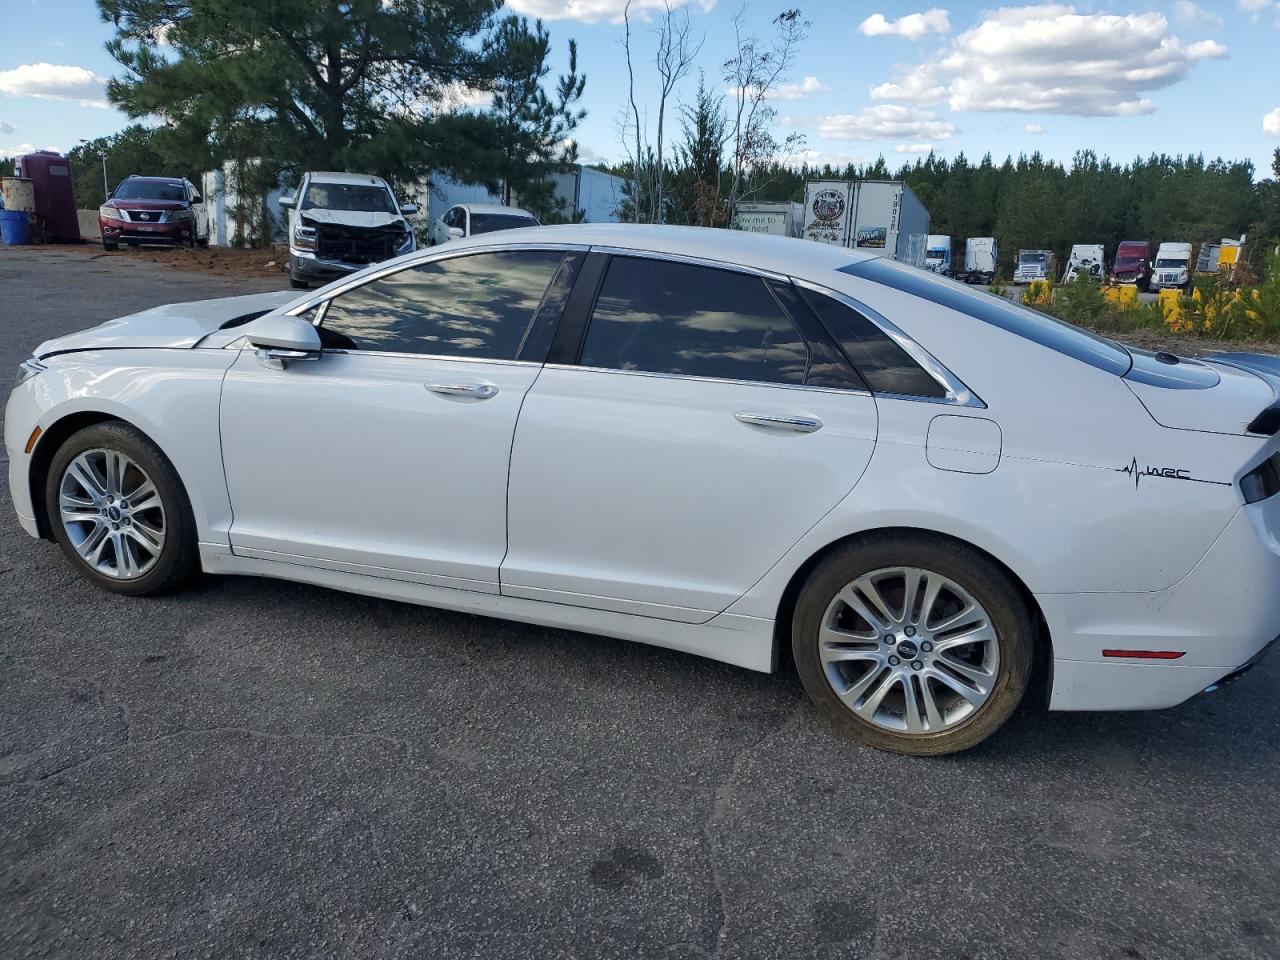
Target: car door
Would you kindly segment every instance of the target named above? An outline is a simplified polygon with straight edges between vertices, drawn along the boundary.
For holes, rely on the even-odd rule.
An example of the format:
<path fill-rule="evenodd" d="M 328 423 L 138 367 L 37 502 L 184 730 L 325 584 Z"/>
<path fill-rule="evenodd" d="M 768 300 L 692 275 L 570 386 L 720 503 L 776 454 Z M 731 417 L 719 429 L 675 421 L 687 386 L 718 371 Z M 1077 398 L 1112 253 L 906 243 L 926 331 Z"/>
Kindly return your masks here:
<path fill-rule="evenodd" d="M 740 597 L 812 526 L 854 487 L 869 461 L 878 435 L 876 401 L 790 283 L 716 266 L 636 255 L 613 255 L 605 264 L 594 252 L 571 301 L 552 358 L 525 400 L 512 454 L 507 557 L 502 566 L 503 594 L 693 622 L 705 621 Z M 576 322 L 581 344 L 565 345 Z M 600 287 L 583 294 L 595 276 Z"/>
<path fill-rule="evenodd" d="M 189 182 L 186 184 L 188 197 L 191 204 L 194 236 L 199 240 L 209 240 L 209 221 L 208 208 L 203 197 L 195 186 Z"/>
<path fill-rule="evenodd" d="M 546 246 L 436 256 L 341 290 L 320 308 L 319 329 L 324 347 L 318 359 L 288 362 L 283 370 L 260 363 L 252 349 L 243 349 L 224 380 L 220 424 L 227 485 L 234 516 L 229 538 L 234 553 L 493 592 L 506 545 L 505 518 L 509 457 L 518 411 L 542 364 L 572 276 L 584 255 Z"/>

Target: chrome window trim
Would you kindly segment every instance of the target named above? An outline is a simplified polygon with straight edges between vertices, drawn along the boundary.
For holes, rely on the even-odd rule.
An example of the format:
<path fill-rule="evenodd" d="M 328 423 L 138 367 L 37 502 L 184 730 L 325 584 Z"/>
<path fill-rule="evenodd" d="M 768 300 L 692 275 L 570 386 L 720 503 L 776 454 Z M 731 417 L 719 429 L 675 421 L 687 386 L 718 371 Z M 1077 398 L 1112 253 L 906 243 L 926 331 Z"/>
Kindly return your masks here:
<path fill-rule="evenodd" d="M 848 294 L 805 279 L 792 277 L 791 281 L 797 285 L 816 293 L 833 298 L 861 314 L 888 336 L 901 348 L 945 390 L 945 396 L 941 398 L 881 393 L 873 394 L 888 399 L 899 399 L 981 409 L 986 409 L 987 405 L 958 378 L 929 352 L 898 327 L 878 312 Z"/>
<path fill-rule="evenodd" d="M 286 311 L 286 315 L 297 316 L 322 303 L 326 304 L 331 300 L 361 286 L 400 271 L 428 263 L 483 253 L 519 252 L 533 250 L 547 250 L 564 252 L 587 251 L 591 249 L 589 244 L 581 243 L 546 241 L 525 241 L 510 243 L 497 242 L 491 243 L 480 243 L 460 249 L 456 247 L 429 247 L 407 253 L 386 262 L 376 271 L 366 276 L 347 278 L 335 289 L 327 290 Z"/>
<path fill-rule="evenodd" d="M 547 363 L 543 366 L 548 370 L 574 371 L 688 381 L 753 386 L 807 392 L 815 392 L 872 398 L 871 391 L 828 387 L 803 384 L 788 384 L 766 381 L 726 378 L 647 371 L 597 367 L 572 364 Z"/>
<path fill-rule="evenodd" d="M 329 355 L 333 354 L 354 356 L 387 357 L 420 360 L 427 360 L 525 367 L 543 367 L 542 363 L 534 361 L 527 361 L 429 354 L 410 352 L 363 350 L 350 350 L 342 348 L 322 348 L 322 355 Z"/>
<path fill-rule="evenodd" d="M 609 255 L 662 260 L 684 264 L 725 270 L 788 283 L 790 279 L 786 274 L 763 268 L 710 258 L 638 248 L 593 245 L 590 252 L 603 253 Z"/>

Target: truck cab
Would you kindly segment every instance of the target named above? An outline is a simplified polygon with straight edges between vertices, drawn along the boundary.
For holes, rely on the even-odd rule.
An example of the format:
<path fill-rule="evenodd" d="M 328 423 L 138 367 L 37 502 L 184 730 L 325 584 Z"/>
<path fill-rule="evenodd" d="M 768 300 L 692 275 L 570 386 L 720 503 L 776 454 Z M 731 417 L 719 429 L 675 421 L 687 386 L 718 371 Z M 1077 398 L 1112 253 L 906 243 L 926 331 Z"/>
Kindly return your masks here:
<path fill-rule="evenodd" d="M 1112 269 L 1112 281 L 1118 284 L 1133 284 L 1143 291 L 1149 290 L 1152 270 L 1151 263 L 1151 244 L 1146 241 L 1122 241 L 1117 248 L 1115 260 Z"/>
<path fill-rule="evenodd" d="M 1053 255 L 1051 251 L 1046 249 L 1024 249 L 1019 251 L 1017 263 L 1014 270 L 1013 279 L 1015 283 L 1030 283 L 1034 281 L 1051 280 L 1053 275 Z"/>
<path fill-rule="evenodd" d="M 1100 244 L 1086 244 L 1073 244 L 1062 279 L 1063 284 L 1069 284 L 1082 277 L 1099 284 L 1105 275 L 1104 245 Z"/>
<path fill-rule="evenodd" d="M 382 261 L 416 250 L 415 234 L 406 217 L 418 213 L 415 204 L 400 204 L 390 186 L 382 178 L 370 175 L 332 172 L 307 172 L 295 193 L 281 196 L 279 204 L 288 214 L 291 286 L 304 289 L 314 282 L 324 283 Z"/>
<path fill-rule="evenodd" d="M 942 235 L 928 235 L 926 244 L 925 265 L 927 270 L 946 276 L 953 276 L 952 249 L 952 244 L 950 236 Z"/>
<path fill-rule="evenodd" d="M 1192 244 L 1188 242 L 1163 242 L 1158 246 L 1152 278 L 1152 287 L 1159 289 L 1183 289 L 1189 294 L 1192 287 L 1192 266 L 1191 262 Z"/>

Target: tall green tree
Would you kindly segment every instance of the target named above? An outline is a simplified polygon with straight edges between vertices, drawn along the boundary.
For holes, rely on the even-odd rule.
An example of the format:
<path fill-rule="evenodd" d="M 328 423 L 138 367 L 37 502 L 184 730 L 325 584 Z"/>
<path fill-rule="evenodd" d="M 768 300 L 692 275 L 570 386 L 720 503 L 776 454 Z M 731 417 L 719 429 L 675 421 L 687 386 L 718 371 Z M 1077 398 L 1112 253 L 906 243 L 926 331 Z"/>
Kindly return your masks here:
<path fill-rule="evenodd" d="M 458 88 L 490 89 L 501 74 L 536 67 L 524 60 L 528 49 L 506 50 L 495 17 L 499 0 L 98 0 L 101 16 L 117 29 L 107 48 L 125 70 L 108 84 L 108 98 L 132 117 L 159 119 L 169 151 L 192 168 L 203 169 L 222 160 L 255 157 L 295 174 L 304 169 L 352 169 L 381 174 L 403 185 L 439 168 L 469 181 L 484 157 L 466 149 L 475 141 L 451 138 L 455 125 L 442 105 Z"/>
<path fill-rule="evenodd" d="M 564 170 L 577 159 L 577 144 L 570 137 L 586 113 L 577 107 L 585 89 L 586 77 L 577 72 L 577 49 L 574 40 L 568 42 L 568 72 L 559 77 L 553 95 L 546 93 L 543 82 L 551 70 L 549 60 L 551 49 L 550 38 L 540 19 L 532 27 L 522 18 L 510 17 L 501 21 L 495 43 L 504 55 L 493 83 L 493 100 L 488 115 L 496 135 L 494 177 L 506 205 L 518 198 L 520 204 L 546 221 L 564 218 L 564 201 L 555 199 L 553 174 Z"/>

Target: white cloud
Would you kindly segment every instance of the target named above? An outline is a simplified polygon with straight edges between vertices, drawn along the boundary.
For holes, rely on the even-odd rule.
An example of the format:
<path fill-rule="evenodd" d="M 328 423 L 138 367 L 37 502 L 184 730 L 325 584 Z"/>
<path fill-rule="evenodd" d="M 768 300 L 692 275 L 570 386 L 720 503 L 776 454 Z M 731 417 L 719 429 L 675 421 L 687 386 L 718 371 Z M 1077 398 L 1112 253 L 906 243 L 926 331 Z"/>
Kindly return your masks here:
<path fill-rule="evenodd" d="M 1191 0 L 1176 0 L 1173 6 L 1174 16 L 1178 21 L 1192 25 L 1204 25 L 1214 27 L 1221 27 L 1224 22 L 1221 16 L 1201 7 Z"/>
<path fill-rule="evenodd" d="M 927 154 L 934 151 L 934 145 L 930 143 L 920 143 L 916 144 L 902 144 L 896 145 L 894 149 L 896 153 L 903 154 Z"/>
<path fill-rule="evenodd" d="M 548 20 L 572 20 L 588 23 L 606 22 L 621 23 L 627 0 L 507 0 L 507 6 L 519 13 Z M 665 12 L 668 0 L 632 0 L 630 14 L 633 19 L 648 19 L 651 14 Z M 717 0 L 670 0 L 670 6 L 674 8 L 688 5 L 705 12 L 713 8 Z"/>
<path fill-rule="evenodd" d="M 811 167 L 818 167 L 829 166 L 835 168 L 842 168 L 851 164 L 857 166 L 865 166 L 875 158 L 862 154 L 835 153 L 812 149 L 800 150 L 789 158 L 786 165 L 797 168 L 804 165 Z"/>
<path fill-rule="evenodd" d="M 22 65 L 6 71 L 0 71 L 0 94 L 79 102 L 81 106 L 107 107 L 104 92 L 106 79 L 82 67 L 50 64 L 42 62 Z"/>
<path fill-rule="evenodd" d="M 492 92 L 477 90 L 460 83 L 454 83 L 446 86 L 439 91 L 439 95 L 436 99 L 437 104 L 443 108 L 455 110 L 483 109 L 490 105 L 492 98 Z"/>
<path fill-rule="evenodd" d="M 782 84 L 769 93 L 770 99 L 783 100 L 798 100 L 810 94 L 829 91 L 831 88 L 813 76 L 805 76 L 799 83 Z"/>
<path fill-rule="evenodd" d="M 16 128 L 11 124 L 5 121 L 0 121 L 0 134 L 8 135 L 15 132 Z"/>
<path fill-rule="evenodd" d="M 1027 134 L 1036 135 L 1040 135 L 1046 133 L 1046 129 L 1043 125 L 1036 123 L 1029 123 L 1024 126 L 1024 130 Z"/>
<path fill-rule="evenodd" d="M 914 40 L 922 38 L 931 33 L 944 34 L 950 32 L 950 25 L 948 11 L 936 7 L 923 13 L 912 13 L 893 21 L 887 20 L 883 14 L 876 13 L 865 19 L 859 26 L 859 31 L 867 36 L 897 36 Z"/>
<path fill-rule="evenodd" d="M 1238 0 L 1238 4 L 1239 8 L 1247 12 L 1255 12 L 1260 11 L 1271 5 L 1274 0 Z"/>
<path fill-rule="evenodd" d="M 30 153 L 36 152 L 36 147 L 30 143 L 24 143 L 14 147 L 0 147 L 0 157 L 7 158 L 15 157 Z"/>
<path fill-rule="evenodd" d="M 952 111 L 1010 111 L 1088 116 L 1130 116 L 1154 112 L 1156 106 L 1145 94 L 1171 86 L 1185 79 L 1198 61 L 1226 57 L 1226 48 L 1213 39 L 1184 44 L 1170 33 L 1167 19 L 1161 14 L 1078 14 L 1070 6 L 1044 5 L 990 11 L 978 25 L 958 35 L 941 55 L 909 69 L 892 83 L 872 87 L 873 98 L 924 104 L 938 102 L 940 85 Z"/>
<path fill-rule="evenodd" d="M 955 125 L 939 118 L 930 111 L 913 109 L 897 104 L 879 104 L 854 113 L 820 116 L 817 122 L 819 133 L 823 139 L 868 141 L 888 139 L 931 140 L 945 140 L 959 132 Z"/>
<path fill-rule="evenodd" d="M 1262 125 L 1264 132 L 1276 137 L 1280 137 L 1280 107 L 1278 107 L 1263 116 Z"/>

